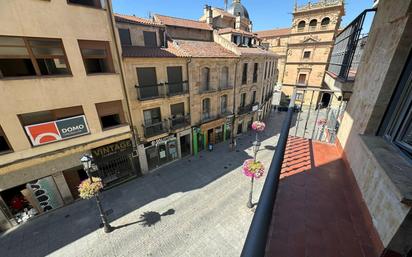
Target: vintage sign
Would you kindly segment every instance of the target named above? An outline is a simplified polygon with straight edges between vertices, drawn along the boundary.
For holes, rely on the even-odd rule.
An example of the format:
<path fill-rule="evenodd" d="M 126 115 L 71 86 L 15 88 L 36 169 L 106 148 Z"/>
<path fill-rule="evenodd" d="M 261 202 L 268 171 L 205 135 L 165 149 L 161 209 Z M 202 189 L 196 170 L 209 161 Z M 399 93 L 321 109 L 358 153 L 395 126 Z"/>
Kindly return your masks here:
<path fill-rule="evenodd" d="M 122 153 L 126 154 L 130 154 L 133 150 L 132 143 L 130 139 L 126 139 L 128 140 L 124 140 L 107 145 L 96 148 L 91 150 L 94 159 L 99 159 L 113 155 Z"/>
<path fill-rule="evenodd" d="M 25 130 L 30 139 L 32 144 L 35 146 L 62 140 L 83 135 L 90 133 L 87 125 L 85 115 L 80 115 L 82 116 L 77 116 L 60 120 L 43 123 L 33 125 L 25 126 Z"/>

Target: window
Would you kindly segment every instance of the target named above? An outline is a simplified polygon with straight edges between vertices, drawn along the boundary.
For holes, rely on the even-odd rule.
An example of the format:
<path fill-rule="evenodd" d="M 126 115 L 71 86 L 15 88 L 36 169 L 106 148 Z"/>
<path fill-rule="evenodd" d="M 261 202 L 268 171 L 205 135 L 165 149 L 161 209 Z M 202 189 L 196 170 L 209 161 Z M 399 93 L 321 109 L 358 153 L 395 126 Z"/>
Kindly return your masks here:
<path fill-rule="evenodd" d="M 315 30 L 317 26 L 317 21 L 318 20 L 314 19 L 310 21 L 309 26 L 311 30 Z"/>
<path fill-rule="evenodd" d="M 145 47 L 157 47 L 157 43 L 156 32 L 152 32 L 144 31 L 143 30 L 144 42 Z"/>
<path fill-rule="evenodd" d="M 256 91 L 253 91 L 252 96 L 251 103 L 254 104 L 256 103 Z"/>
<path fill-rule="evenodd" d="M 11 152 L 12 150 L 12 149 L 8 141 L 4 132 L 0 126 L 0 154 L 3 153 Z"/>
<path fill-rule="evenodd" d="M 311 51 L 304 51 L 303 58 L 306 59 L 310 58 L 311 54 Z"/>
<path fill-rule="evenodd" d="M 167 67 L 167 74 L 168 80 L 167 84 L 168 88 L 168 95 L 174 95 L 185 92 L 184 91 L 183 84 L 182 71 L 182 67 L 180 66 L 171 66 Z"/>
<path fill-rule="evenodd" d="M 209 90 L 210 82 L 210 69 L 206 67 L 203 67 L 201 71 L 201 87 L 202 91 L 207 91 Z"/>
<path fill-rule="evenodd" d="M 308 75 L 304 74 L 299 74 L 298 80 L 298 84 L 301 85 L 306 85 L 306 76 Z"/>
<path fill-rule="evenodd" d="M 184 103 L 182 102 L 183 103 L 173 104 L 171 106 L 171 112 L 172 118 L 176 118 L 183 117 L 184 115 Z"/>
<path fill-rule="evenodd" d="M 79 45 L 83 59 L 84 64 L 85 68 L 87 74 L 110 73 L 114 73 L 113 63 L 109 43 L 104 41 L 93 41 L 79 40 Z"/>
<path fill-rule="evenodd" d="M 241 42 L 241 36 L 237 35 L 233 35 L 233 40 L 232 38 L 234 44 L 239 45 Z"/>
<path fill-rule="evenodd" d="M 101 0 L 68 0 L 68 3 L 77 4 L 92 7 L 98 8 L 102 8 Z"/>
<path fill-rule="evenodd" d="M 143 111 L 144 115 L 144 122 L 146 126 L 156 124 L 161 122 L 162 121 L 161 118 L 160 107 L 146 110 Z"/>
<path fill-rule="evenodd" d="M 228 66 L 227 68 L 226 66 L 222 68 L 222 70 L 220 80 L 220 87 L 222 88 L 226 88 L 228 87 L 229 77 L 229 71 Z"/>
<path fill-rule="evenodd" d="M 323 19 L 322 18 L 321 25 L 323 27 L 327 27 L 325 26 L 329 25 L 330 21 L 330 18 L 327 17 Z"/>
<path fill-rule="evenodd" d="M 258 63 L 255 63 L 254 66 L 253 79 L 253 83 L 256 83 L 258 78 Z"/>
<path fill-rule="evenodd" d="M 97 103 L 96 106 L 97 112 L 101 123 L 102 129 L 109 129 L 115 127 L 116 127 L 125 123 L 125 119 L 123 110 L 122 103 L 119 99 L 118 101 L 114 101 L 101 103 Z"/>
<path fill-rule="evenodd" d="M 304 21 L 300 21 L 298 24 L 298 31 L 303 31 L 306 25 L 306 22 Z"/>
<path fill-rule="evenodd" d="M 297 92 L 296 95 L 296 100 L 301 101 L 303 100 L 303 93 L 299 92 Z"/>
<path fill-rule="evenodd" d="M 272 66 L 272 62 L 269 62 L 268 75 L 268 79 L 270 77 Z"/>
<path fill-rule="evenodd" d="M 221 109 L 221 114 L 225 114 L 227 111 L 227 95 L 222 95 L 224 96 L 221 96 L 220 101 L 221 105 L 220 103 Z"/>
<path fill-rule="evenodd" d="M 240 103 L 240 107 L 245 107 L 246 103 L 246 93 L 242 93 L 241 96 Z"/>
<path fill-rule="evenodd" d="M 146 99 L 156 97 L 160 96 L 159 95 L 159 91 L 157 82 L 157 78 L 156 71 L 155 67 L 143 67 L 141 68 L 136 68 L 138 81 L 138 90 L 139 98 L 142 99 Z"/>
<path fill-rule="evenodd" d="M 82 107 L 83 106 L 73 106 L 75 107 L 71 107 L 51 110 L 37 112 L 22 114 L 18 116 L 20 121 L 23 126 L 26 126 L 36 124 L 53 121 L 71 117 L 82 115 L 84 114 Z"/>
<path fill-rule="evenodd" d="M 248 67 L 248 63 L 244 63 L 243 65 L 242 80 L 242 84 L 247 84 L 247 77 Z"/>
<path fill-rule="evenodd" d="M 121 43 L 121 45 L 132 45 L 131 40 L 130 31 L 129 29 L 125 29 L 119 28 L 118 31 L 119 31 L 119 35 Z"/>
<path fill-rule="evenodd" d="M 209 114 L 210 112 L 210 100 L 211 99 L 207 98 L 203 100 L 202 103 L 202 110 L 203 114 Z"/>
<path fill-rule="evenodd" d="M 70 74 L 67 58 L 63 46 L 62 41 L 58 39 L 32 38 L 16 37 L 0 36 L 0 78 L 7 77 L 37 76 L 52 75 L 65 75 Z"/>
<path fill-rule="evenodd" d="M 412 159 L 412 57 L 409 57 L 408 63 L 405 68 L 393 95 L 380 130 L 379 134 L 384 136 L 388 140 L 405 153 L 408 157 Z"/>
<path fill-rule="evenodd" d="M 265 70 L 264 79 L 268 78 L 267 77 L 267 74 L 268 64 L 269 63 L 265 62 Z"/>

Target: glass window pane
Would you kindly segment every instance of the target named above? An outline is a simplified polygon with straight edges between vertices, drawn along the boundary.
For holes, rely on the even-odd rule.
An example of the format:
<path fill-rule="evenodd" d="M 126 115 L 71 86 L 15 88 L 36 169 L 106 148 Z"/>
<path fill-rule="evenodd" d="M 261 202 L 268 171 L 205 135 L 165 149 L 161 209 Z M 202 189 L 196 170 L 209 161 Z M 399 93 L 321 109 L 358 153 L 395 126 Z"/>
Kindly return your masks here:
<path fill-rule="evenodd" d="M 409 120 L 409 123 L 406 129 L 404 134 L 403 135 L 401 140 L 405 143 L 411 146 L 412 149 L 412 120 Z"/>
<path fill-rule="evenodd" d="M 36 75 L 33 65 L 30 59 L 0 59 L 0 77 L 11 77 L 28 76 L 32 76 Z"/>
<path fill-rule="evenodd" d="M 80 50 L 82 51 L 82 53 L 85 58 L 92 57 L 96 57 L 105 58 L 106 56 L 106 50 L 104 49 L 96 49 L 84 48 Z"/>
<path fill-rule="evenodd" d="M 36 56 L 46 56 L 55 55 L 53 56 L 60 55 L 64 55 L 63 50 L 60 48 L 32 48 L 33 54 Z"/>
<path fill-rule="evenodd" d="M 66 64 L 64 59 L 62 58 L 50 58 L 46 59 L 36 59 L 40 69 L 42 75 L 54 75 L 69 74 L 69 71 Z"/>
<path fill-rule="evenodd" d="M 25 46 L 25 44 L 23 38 L 18 37 L 14 37 L 0 36 L 0 46 L 9 45 L 21 46 Z"/>
<path fill-rule="evenodd" d="M 8 47 L 0 46 L 0 56 L 28 56 L 28 52 L 26 48 L 24 47 Z"/>
<path fill-rule="evenodd" d="M 52 40 L 34 39 L 30 39 L 28 40 L 30 44 L 30 45 L 35 47 L 36 46 L 45 46 L 52 47 L 61 48 L 61 41 L 56 40 Z"/>

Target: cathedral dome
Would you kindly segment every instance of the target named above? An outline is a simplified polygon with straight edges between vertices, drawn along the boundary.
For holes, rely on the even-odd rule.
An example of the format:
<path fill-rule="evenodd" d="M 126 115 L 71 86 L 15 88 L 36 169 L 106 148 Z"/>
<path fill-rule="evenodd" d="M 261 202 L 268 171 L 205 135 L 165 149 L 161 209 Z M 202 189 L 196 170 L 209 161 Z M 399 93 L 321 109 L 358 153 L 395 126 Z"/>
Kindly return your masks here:
<path fill-rule="evenodd" d="M 228 8 L 227 12 L 235 16 L 239 16 L 243 18 L 249 19 L 249 14 L 247 10 L 240 2 L 240 0 L 233 0 L 233 2 Z"/>

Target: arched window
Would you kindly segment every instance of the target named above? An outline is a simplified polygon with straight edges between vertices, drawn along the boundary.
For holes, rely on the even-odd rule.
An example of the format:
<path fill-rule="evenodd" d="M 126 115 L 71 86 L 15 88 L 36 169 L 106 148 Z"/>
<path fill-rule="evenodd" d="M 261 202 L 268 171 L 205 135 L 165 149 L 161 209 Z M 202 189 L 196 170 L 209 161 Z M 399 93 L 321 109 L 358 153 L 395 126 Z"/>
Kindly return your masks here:
<path fill-rule="evenodd" d="M 209 90 L 210 80 L 210 69 L 206 67 L 203 67 L 201 71 L 201 87 L 202 91 L 207 91 Z"/>
<path fill-rule="evenodd" d="M 326 27 L 330 22 L 330 18 L 326 17 L 323 19 L 322 19 L 321 23 L 322 27 Z"/>
<path fill-rule="evenodd" d="M 306 22 L 304 21 L 300 21 L 298 24 L 298 31 L 302 31 L 305 27 L 306 26 Z"/>
<path fill-rule="evenodd" d="M 227 111 L 227 99 L 228 101 L 227 95 L 223 95 L 222 97 L 221 95 L 220 104 L 221 109 L 220 107 L 221 114 L 223 114 L 227 113 L 228 109 Z"/>
<path fill-rule="evenodd" d="M 205 98 L 204 100 L 203 98 L 202 107 L 202 113 L 205 114 L 209 114 L 210 112 L 210 98 Z"/>
<path fill-rule="evenodd" d="M 228 87 L 229 77 L 229 68 L 225 66 L 225 67 L 222 68 L 220 79 L 220 88 L 222 88 L 223 89 Z"/>
<path fill-rule="evenodd" d="M 316 29 L 317 25 L 317 21 L 318 20 L 314 19 L 310 21 L 309 26 L 311 30 L 312 30 Z"/>

